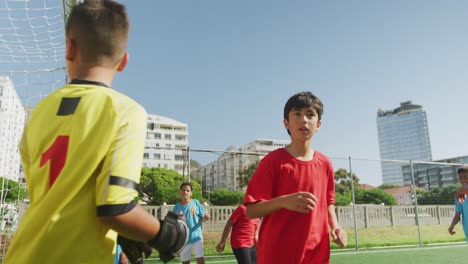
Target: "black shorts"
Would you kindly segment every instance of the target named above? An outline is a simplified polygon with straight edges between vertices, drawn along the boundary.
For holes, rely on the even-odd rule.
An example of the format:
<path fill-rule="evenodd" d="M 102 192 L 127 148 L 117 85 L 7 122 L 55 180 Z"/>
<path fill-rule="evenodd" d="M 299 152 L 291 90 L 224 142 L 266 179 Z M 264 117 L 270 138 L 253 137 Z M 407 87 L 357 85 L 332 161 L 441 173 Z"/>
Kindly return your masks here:
<path fill-rule="evenodd" d="M 256 260 L 257 256 L 256 252 L 256 248 L 257 247 L 253 246 L 249 248 L 238 248 L 236 249 L 232 248 L 234 254 L 237 260 L 238 264 L 256 264 Z"/>

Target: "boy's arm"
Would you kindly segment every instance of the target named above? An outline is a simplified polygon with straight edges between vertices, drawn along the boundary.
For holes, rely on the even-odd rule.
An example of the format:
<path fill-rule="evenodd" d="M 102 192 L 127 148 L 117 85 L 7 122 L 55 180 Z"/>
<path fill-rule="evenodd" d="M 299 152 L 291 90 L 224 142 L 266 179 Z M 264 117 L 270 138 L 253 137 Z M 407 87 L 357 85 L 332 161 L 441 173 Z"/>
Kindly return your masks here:
<path fill-rule="evenodd" d="M 105 226 L 107 226 L 126 238 L 138 241 L 148 241 L 155 237 L 159 233 L 160 227 L 160 222 L 139 205 L 136 205 L 133 209 L 126 213 L 118 215 L 108 216 L 100 216 L 99 219 Z"/>
<path fill-rule="evenodd" d="M 456 233 L 454 230 L 455 225 L 460 221 L 460 215 L 462 215 L 458 212 L 455 212 L 455 214 L 452 220 L 451 224 L 448 229 L 449 233 L 452 235 Z"/>
<path fill-rule="evenodd" d="M 340 246 L 344 248 L 347 244 L 347 236 L 346 232 L 342 229 L 340 227 L 336 217 L 335 208 L 333 204 L 332 204 L 328 206 L 328 217 L 331 230 L 331 234 L 333 242 L 334 242 Z"/>
<path fill-rule="evenodd" d="M 250 203 L 246 205 L 247 209 L 246 213 L 248 218 L 252 219 L 257 218 L 263 217 L 281 209 L 286 209 L 306 214 L 315 208 L 317 199 L 312 193 L 306 192 L 299 192 L 291 194 L 281 196 L 265 201 L 261 201 L 254 203 Z"/>
<path fill-rule="evenodd" d="M 231 219 L 228 219 L 228 220 L 225 225 L 221 239 L 219 243 L 217 244 L 216 249 L 218 253 L 219 253 L 223 252 L 225 247 L 225 243 L 229 234 L 234 223 Z"/>

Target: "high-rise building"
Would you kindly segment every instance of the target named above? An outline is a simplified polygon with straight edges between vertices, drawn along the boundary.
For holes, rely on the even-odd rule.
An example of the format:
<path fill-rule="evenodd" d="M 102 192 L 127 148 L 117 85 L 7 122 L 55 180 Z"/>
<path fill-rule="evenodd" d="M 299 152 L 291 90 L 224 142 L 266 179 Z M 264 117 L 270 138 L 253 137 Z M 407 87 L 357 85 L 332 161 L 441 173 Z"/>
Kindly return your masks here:
<path fill-rule="evenodd" d="M 186 152 L 188 145 L 188 125 L 170 118 L 152 114 L 147 114 L 147 137 L 145 145 L 145 150 L 143 160 L 143 167 L 159 167 L 176 170 L 178 172 L 183 175 L 188 175 L 188 161 L 186 157 Z"/>
<path fill-rule="evenodd" d="M 26 112 L 16 92 L 12 81 L 6 76 L 0 76 L 0 177 L 3 177 L 14 180 L 18 180 L 21 175 L 20 169 L 21 167 L 21 160 L 18 148 L 18 146 L 23 130 L 25 124 Z"/>
<path fill-rule="evenodd" d="M 426 113 L 420 105 L 414 104 L 410 101 L 400 103 L 400 106 L 392 110 L 385 110 L 379 109 L 377 115 L 377 123 L 380 157 L 383 160 L 398 160 L 431 161 L 432 159 L 427 119 Z M 381 166 L 383 181 L 384 184 L 394 184 L 403 186 L 404 182 L 402 170 L 402 166 L 406 164 L 400 162 L 382 161 Z"/>

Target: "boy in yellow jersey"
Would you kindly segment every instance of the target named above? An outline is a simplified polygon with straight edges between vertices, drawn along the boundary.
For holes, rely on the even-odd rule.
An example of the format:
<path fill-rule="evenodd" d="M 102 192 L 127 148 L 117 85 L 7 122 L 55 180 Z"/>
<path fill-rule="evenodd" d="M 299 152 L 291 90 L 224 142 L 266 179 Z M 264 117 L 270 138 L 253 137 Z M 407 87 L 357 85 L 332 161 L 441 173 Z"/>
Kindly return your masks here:
<path fill-rule="evenodd" d="M 116 246 L 117 233 L 132 240 L 144 241 L 159 251 L 161 259 L 166 262 L 171 260 L 187 241 L 187 230 L 185 224 L 177 220 L 176 214 L 170 214 L 160 222 L 135 202 L 140 175 L 146 132 L 146 114 L 144 109 L 132 99 L 110 88 L 115 74 L 123 70 L 129 58 L 126 49 L 129 27 L 128 17 L 124 6 L 111 0 L 85 0 L 73 7 L 66 25 L 66 55 L 67 71 L 71 82 L 47 96 L 35 107 L 24 131 L 20 146 L 20 150 L 31 204 L 20 221 L 4 261 L 9 264 L 48 263 L 113 263 Z"/>

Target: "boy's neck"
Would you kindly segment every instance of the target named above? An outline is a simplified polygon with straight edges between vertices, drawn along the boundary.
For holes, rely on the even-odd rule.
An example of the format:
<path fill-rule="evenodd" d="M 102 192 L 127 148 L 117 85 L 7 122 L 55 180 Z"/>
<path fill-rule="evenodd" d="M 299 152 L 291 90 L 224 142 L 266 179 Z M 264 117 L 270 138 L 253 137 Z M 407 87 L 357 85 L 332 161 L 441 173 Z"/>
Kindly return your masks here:
<path fill-rule="evenodd" d="M 182 199 L 181 204 L 187 204 L 191 202 L 192 200 L 193 199 L 189 199 L 187 200 L 183 200 Z"/>
<path fill-rule="evenodd" d="M 297 159 L 305 161 L 309 161 L 313 159 L 314 154 L 314 150 L 310 147 L 310 141 L 302 142 L 295 142 L 293 141 L 285 148 L 288 152 L 290 154 Z"/>
<path fill-rule="evenodd" d="M 98 66 L 94 66 L 90 67 L 84 67 L 78 68 L 72 73 L 71 74 L 70 79 L 76 79 L 94 81 L 101 82 L 105 84 L 110 87 L 111 87 L 113 78 L 114 78 L 115 74 L 115 70 L 104 67 Z"/>

